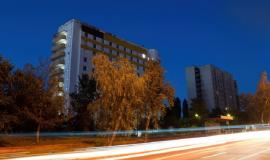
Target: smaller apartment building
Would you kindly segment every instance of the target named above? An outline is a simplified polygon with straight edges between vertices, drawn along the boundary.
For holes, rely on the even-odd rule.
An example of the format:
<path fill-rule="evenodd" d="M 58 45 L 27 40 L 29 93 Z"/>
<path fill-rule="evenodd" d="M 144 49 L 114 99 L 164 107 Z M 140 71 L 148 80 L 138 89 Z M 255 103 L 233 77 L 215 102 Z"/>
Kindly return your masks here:
<path fill-rule="evenodd" d="M 191 100 L 197 98 L 203 99 L 207 106 L 209 111 L 211 111 L 215 108 L 219 108 L 222 110 L 232 109 L 238 107 L 238 91 L 236 82 L 231 74 L 216 67 L 212 65 L 206 65 L 204 66 L 194 66 L 186 68 L 186 79 L 188 95 L 189 103 L 191 103 Z"/>

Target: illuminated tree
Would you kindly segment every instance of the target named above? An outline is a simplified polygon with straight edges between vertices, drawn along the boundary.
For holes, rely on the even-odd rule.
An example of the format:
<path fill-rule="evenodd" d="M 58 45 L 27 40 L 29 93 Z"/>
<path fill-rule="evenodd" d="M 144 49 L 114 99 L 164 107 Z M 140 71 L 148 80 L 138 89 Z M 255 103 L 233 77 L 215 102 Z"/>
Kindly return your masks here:
<path fill-rule="evenodd" d="M 144 103 L 142 109 L 142 113 L 144 117 L 145 121 L 145 130 L 147 131 L 149 128 L 151 121 L 153 125 L 156 129 L 158 126 L 158 122 L 161 117 L 164 116 L 165 110 L 166 107 L 164 103 L 165 101 L 169 102 L 170 106 L 173 106 L 174 100 L 174 90 L 169 84 L 164 82 L 164 71 L 163 69 L 158 62 L 150 61 L 148 61 L 146 65 L 146 69 L 144 74 L 143 76 L 145 83 L 145 88 L 143 94 L 143 99 Z M 147 132 L 145 135 L 145 141 L 147 141 Z"/>
<path fill-rule="evenodd" d="M 141 95 L 143 91 L 144 85 L 144 80 L 137 75 L 135 68 L 127 59 L 120 59 L 115 62 L 110 62 L 107 56 L 100 54 L 93 58 L 93 63 L 95 67 L 94 76 L 97 82 L 98 91 L 101 97 L 95 102 L 96 107 L 97 105 L 96 112 L 98 113 L 97 120 L 98 124 L 98 128 L 109 131 L 113 131 L 113 134 L 109 141 L 109 145 L 111 145 L 116 137 L 116 132 L 119 130 L 133 130 L 136 125 L 135 121 L 136 119 L 136 115 L 135 113 L 136 107 L 140 106 L 142 102 Z M 90 107 L 93 107 L 93 104 L 90 104 Z"/>
<path fill-rule="evenodd" d="M 258 120 L 262 123 L 266 122 L 270 122 L 270 85 L 267 78 L 267 73 L 265 72 L 263 72 L 260 82 L 259 82 L 257 90 L 251 101 L 251 102 L 248 108 L 249 113 L 251 113 L 253 118 L 253 121 L 258 121 Z"/>

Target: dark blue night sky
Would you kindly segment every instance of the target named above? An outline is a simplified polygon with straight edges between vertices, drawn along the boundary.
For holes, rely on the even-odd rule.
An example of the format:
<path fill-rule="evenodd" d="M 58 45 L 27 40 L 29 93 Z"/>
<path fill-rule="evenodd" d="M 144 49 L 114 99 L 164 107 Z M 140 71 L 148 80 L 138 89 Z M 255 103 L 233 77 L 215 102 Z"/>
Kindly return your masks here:
<path fill-rule="evenodd" d="M 123 38 L 143 45 L 148 48 L 155 48 L 159 50 L 162 60 L 162 64 L 166 70 L 166 79 L 176 88 L 177 94 L 182 98 L 186 97 L 185 78 L 184 68 L 191 65 L 199 65 L 211 63 L 233 74 L 238 83 L 240 92 L 254 92 L 262 70 L 270 71 L 270 1 L 266 1 L 208 0 L 139 0 L 134 1 L 122 0 L 73 0 L 48 0 L 44 1 L 32 0 L 17 1 L 13 0 L 0 1 L 0 53 L 5 57 L 9 58 L 16 66 L 21 67 L 28 62 L 36 64 L 40 57 L 50 57 L 51 41 L 53 34 L 57 31 L 57 27 L 72 18 L 78 19 L 96 26 L 104 30 L 115 34 Z"/>

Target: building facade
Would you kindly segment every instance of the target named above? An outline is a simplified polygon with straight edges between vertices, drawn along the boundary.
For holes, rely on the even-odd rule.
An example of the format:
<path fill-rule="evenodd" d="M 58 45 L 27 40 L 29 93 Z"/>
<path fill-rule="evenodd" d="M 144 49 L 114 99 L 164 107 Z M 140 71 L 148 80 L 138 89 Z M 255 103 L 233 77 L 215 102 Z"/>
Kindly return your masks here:
<path fill-rule="evenodd" d="M 115 61 L 119 57 L 123 57 L 128 59 L 132 63 L 136 66 L 138 74 L 143 74 L 145 66 L 145 62 L 150 59 L 154 60 L 158 60 L 158 55 L 156 49 L 148 49 L 144 47 L 120 38 L 110 33 L 101 30 L 91 25 L 72 19 L 59 27 L 58 32 L 54 35 L 53 39 L 53 43 L 51 60 L 51 64 L 52 68 L 50 76 L 52 77 L 57 76 L 59 80 L 59 87 L 63 88 L 58 93 L 59 96 L 64 96 L 64 94 L 68 94 L 76 91 L 76 86 L 78 83 L 79 77 L 83 74 L 88 74 L 93 71 L 92 58 L 95 54 L 103 53 L 107 55 L 111 61 Z"/>
<path fill-rule="evenodd" d="M 226 110 L 233 109 L 238 107 L 238 91 L 236 82 L 231 74 L 216 67 L 212 65 L 207 65 L 203 66 L 194 66 L 186 68 L 186 77 L 188 96 L 189 103 L 191 103 L 191 100 L 197 98 L 202 99 L 205 103 L 209 112 L 216 108 L 220 108 L 222 110 Z"/>

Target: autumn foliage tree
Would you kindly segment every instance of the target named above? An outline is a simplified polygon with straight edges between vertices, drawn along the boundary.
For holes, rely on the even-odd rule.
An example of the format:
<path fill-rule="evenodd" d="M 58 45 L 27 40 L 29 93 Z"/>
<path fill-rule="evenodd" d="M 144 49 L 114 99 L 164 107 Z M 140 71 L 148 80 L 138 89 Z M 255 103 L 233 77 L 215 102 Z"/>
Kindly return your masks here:
<path fill-rule="evenodd" d="M 270 84 L 267 78 L 267 73 L 265 72 L 263 72 L 261 78 L 260 82 L 259 82 L 257 90 L 255 94 L 252 98 L 250 103 L 247 109 L 247 112 L 251 114 L 253 120 L 251 121 L 256 122 L 266 123 L 265 122 L 269 123 L 270 121 Z"/>
<path fill-rule="evenodd" d="M 95 67 L 94 76 L 97 82 L 97 86 L 99 91 L 100 97 L 96 102 L 98 115 L 97 120 L 99 129 L 110 131 L 114 131 L 109 141 L 109 145 L 113 145 L 112 144 L 116 136 L 116 132 L 119 130 L 133 130 L 136 125 L 135 122 L 136 116 L 135 112 L 136 108 L 142 104 L 142 100 L 141 95 L 143 93 L 144 85 L 144 79 L 138 76 L 135 69 L 135 66 L 130 63 L 127 59 L 120 59 L 115 62 L 110 62 L 108 57 L 102 54 L 99 54 L 93 58 L 93 63 Z"/>
<path fill-rule="evenodd" d="M 146 69 L 143 76 L 144 82 L 145 83 L 144 87 L 144 91 L 142 95 L 143 99 L 142 114 L 145 120 L 145 129 L 147 132 L 151 123 L 153 124 L 154 128 L 157 128 L 159 124 L 158 123 L 159 119 L 164 115 L 166 107 L 164 102 L 168 102 L 169 106 L 173 106 L 174 102 L 174 89 L 167 83 L 165 83 L 164 76 L 164 71 L 159 62 L 152 61 L 148 61 L 146 65 Z M 145 137 L 145 141 L 147 141 L 147 136 L 148 134 L 146 132 Z"/>

